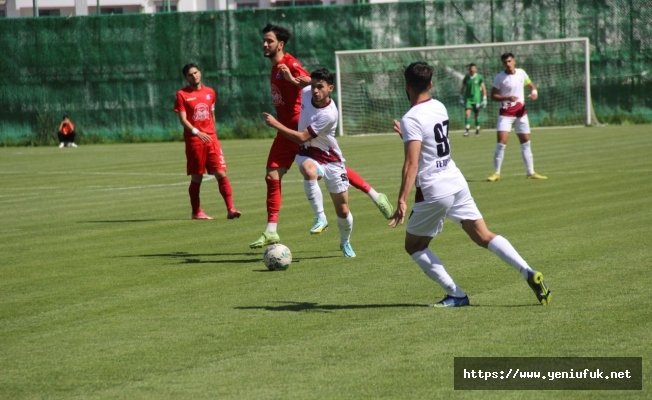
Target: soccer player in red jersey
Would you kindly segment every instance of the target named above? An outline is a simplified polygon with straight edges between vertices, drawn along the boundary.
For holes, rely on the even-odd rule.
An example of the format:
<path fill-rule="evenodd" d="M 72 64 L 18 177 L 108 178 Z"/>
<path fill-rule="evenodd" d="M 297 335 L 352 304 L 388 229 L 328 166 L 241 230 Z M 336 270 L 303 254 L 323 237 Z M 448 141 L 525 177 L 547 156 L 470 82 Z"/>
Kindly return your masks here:
<path fill-rule="evenodd" d="M 301 108 L 301 89 L 311 83 L 310 75 L 293 56 L 284 51 L 284 46 L 292 37 L 291 33 L 284 27 L 269 24 L 262 29 L 264 57 L 269 58 L 272 65 L 271 76 L 271 90 L 272 98 L 277 114 L 278 121 L 283 125 L 292 130 L 297 130 Z M 267 190 L 267 203 L 268 221 L 266 231 L 254 242 L 250 244 L 250 248 L 260 248 L 280 241 L 277 231 L 278 217 L 282 201 L 281 192 L 281 179 L 291 166 L 299 152 L 299 144 L 293 142 L 278 132 L 268 155 L 266 176 Z M 368 195 L 388 220 L 393 214 L 393 209 L 385 194 L 377 193 L 361 176 L 347 166 L 346 171 L 350 184 Z M 312 194 L 321 196 L 321 191 L 318 186 L 305 189 L 309 199 Z M 311 233 L 322 232 L 317 225 L 321 223 L 317 215 Z"/>
<path fill-rule="evenodd" d="M 191 175 L 191 182 L 189 188 L 189 193 L 192 210 L 192 219 L 214 219 L 204 213 L 200 207 L 200 187 L 204 172 L 214 176 L 217 180 L 220 193 L 224 199 L 227 210 L 227 219 L 239 218 L 242 214 L 233 206 L 232 189 L 226 174 L 226 164 L 220 144 L 216 134 L 215 121 L 215 107 L 216 95 L 213 89 L 202 84 L 201 72 L 195 63 L 187 63 L 182 70 L 183 75 L 188 83 L 186 87 L 177 92 L 174 110 L 179 115 L 179 119 L 184 129 L 184 135 L 187 164 L 187 175 Z"/>

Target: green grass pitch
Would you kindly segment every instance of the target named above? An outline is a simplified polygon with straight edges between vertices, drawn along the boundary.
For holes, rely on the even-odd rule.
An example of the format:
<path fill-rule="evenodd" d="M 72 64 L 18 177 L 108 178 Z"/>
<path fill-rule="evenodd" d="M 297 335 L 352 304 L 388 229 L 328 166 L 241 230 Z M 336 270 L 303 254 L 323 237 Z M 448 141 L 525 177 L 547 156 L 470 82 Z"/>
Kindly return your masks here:
<path fill-rule="evenodd" d="M 526 181 L 517 138 L 510 137 L 500 182 L 483 181 L 491 172 L 495 134 L 487 129 L 479 139 L 451 133 L 452 156 L 464 174 L 490 229 L 507 237 L 532 267 L 542 271 L 554 294 L 550 305 L 542 307 L 520 276 L 491 253 L 476 246 L 450 221 L 430 246 L 471 299 L 471 308 L 435 309 L 424 306 L 442 299 L 444 292 L 424 275 L 403 250 L 404 226 L 392 230 L 366 195 L 352 189 L 350 203 L 355 219 L 352 243 L 358 258 L 345 260 L 339 250 L 334 211 L 327 195 L 325 201 L 332 228 L 319 237 L 307 234 L 313 219 L 295 166 L 283 181 L 284 200 L 279 225 L 280 241 L 291 248 L 295 261 L 286 272 L 266 272 L 261 251 L 247 247 L 266 228 L 264 169 L 270 140 L 223 141 L 236 206 L 244 213 L 240 220 L 228 220 L 215 180 L 204 180 L 201 205 L 214 221 L 191 221 L 183 143 L 81 146 L 77 149 L 39 148 L 0 148 L 0 398 L 92 399 L 96 398 L 263 399 L 398 399 L 471 398 L 509 399 L 532 398 L 649 398 L 652 349 L 652 233 L 652 128 L 646 126 L 535 130 L 532 145 L 537 172 L 549 176 L 547 181 Z M 453 358 L 457 356 L 643 356 L 643 392 L 581 392 L 453 391 Z M 403 156 L 402 144 L 395 135 L 339 138 L 347 163 L 396 204 Z"/>

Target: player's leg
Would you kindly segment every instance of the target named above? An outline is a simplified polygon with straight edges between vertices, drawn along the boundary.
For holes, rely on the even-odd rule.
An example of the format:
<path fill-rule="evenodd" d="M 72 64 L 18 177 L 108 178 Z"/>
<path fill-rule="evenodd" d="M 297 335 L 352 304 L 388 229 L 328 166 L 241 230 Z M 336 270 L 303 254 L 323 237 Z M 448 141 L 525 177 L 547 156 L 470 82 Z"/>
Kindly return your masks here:
<path fill-rule="evenodd" d="M 65 146 L 66 138 L 64 134 L 60 131 L 58 131 L 57 134 L 59 142 L 60 142 L 59 147 L 60 148 L 66 147 Z"/>
<path fill-rule="evenodd" d="M 501 168 L 504 157 L 505 148 L 508 140 L 509 133 L 515 118 L 509 117 L 499 116 L 497 124 L 497 141 L 494 153 L 494 172 L 491 176 L 487 178 L 488 181 L 493 182 L 500 179 Z"/>
<path fill-rule="evenodd" d="M 206 154 L 204 143 L 194 143 L 186 141 L 185 147 L 187 163 L 187 175 L 191 175 L 191 182 L 188 190 L 189 194 L 192 212 L 191 217 L 193 219 L 214 219 L 204 213 L 200 206 L 200 188 L 205 170 Z"/>
<path fill-rule="evenodd" d="M 468 137 L 469 135 L 470 125 L 471 109 L 471 105 L 468 101 L 465 105 L 465 131 L 463 135 L 464 137 Z"/>
<path fill-rule="evenodd" d="M 475 104 L 474 113 L 476 130 L 475 135 L 477 137 L 479 137 L 480 133 L 480 106 L 482 105 L 478 104 Z"/>
<path fill-rule="evenodd" d="M 298 153 L 299 145 L 281 137 L 283 136 L 278 136 L 274 140 L 268 156 L 266 174 L 265 180 L 267 188 L 266 207 L 267 205 L 267 224 L 265 232 L 255 241 L 249 244 L 250 248 L 259 248 L 279 242 L 280 238 L 277 232 L 278 219 L 282 201 L 281 188 L 281 179 L 288 170 L 294 160 L 295 155 Z"/>
<path fill-rule="evenodd" d="M 340 238 L 340 249 L 345 257 L 350 258 L 357 257 L 351 246 L 350 242 L 350 238 L 353 226 L 353 216 L 349 209 L 348 202 L 348 191 L 346 190 L 340 193 L 330 193 L 337 216 L 337 222 Z"/>
<path fill-rule="evenodd" d="M 226 162 L 221 147 L 218 140 L 214 140 L 206 146 L 208 151 L 206 164 L 208 173 L 216 177 L 219 191 L 224 200 L 227 211 L 227 219 L 232 219 L 239 218 L 243 214 L 234 207 L 232 192 L 232 188 L 226 173 Z"/>
<path fill-rule="evenodd" d="M 516 119 L 515 130 L 521 146 L 521 153 L 526 169 L 526 177 L 529 179 L 547 179 L 547 177 L 536 173 L 533 166 L 533 157 L 531 149 L 529 120 L 527 115 Z"/>
<path fill-rule="evenodd" d="M 348 195 L 349 181 L 345 166 L 341 163 L 329 163 L 322 166 L 324 173 L 324 177 L 325 185 L 332 199 L 337 217 L 337 223 L 340 236 L 340 248 L 344 256 L 349 258 L 357 256 L 350 245 L 350 238 L 353 226 L 353 216 L 349 209 L 348 200 Z"/>
<path fill-rule="evenodd" d="M 528 283 L 535 293 L 540 303 L 546 305 L 549 299 L 549 288 L 543 280 L 543 275 L 539 272 L 532 269 L 506 238 L 495 234 L 489 230 L 483 218 L 474 201 L 468 188 L 456 193 L 454 205 L 449 210 L 447 217 L 453 221 L 460 224 L 469 237 L 479 246 L 488 249 L 493 253 L 497 255 L 501 260 L 515 268 Z M 539 280 L 538 284 L 535 285 L 535 280 Z"/>
<path fill-rule="evenodd" d="M 357 189 L 368 195 L 386 219 L 390 219 L 393 214 L 393 208 L 386 195 L 385 194 L 376 192 L 371 185 L 364 180 L 357 172 L 346 166 L 347 177 L 348 176 L 350 184 Z"/>
<path fill-rule="evenodd" d="M 315 220 L 309 234 L 320 234 L 328 228 L 328 222 L 324 211 L 322 191 L 319 186 L 319 180 L 324 174 L 320 165 L 314 159 L 304 156 L 297 156 L 296 159 L 300 172 L 304 178 L 304 190 L 307 199 L 315 215 Z"/>
<path fill-rule="evenodd" d="M 427 203 L 423 202 L 415 203 L 406 228 L 405 250 L 429 278 L 438 283 L 446 292 L 446 297 L 433 306 L 440 307 L 451 307 L 469 305 L 469 300 L 466 294 L 454 281 L 445 268 L 442 262 L 428 247 L 432 239 L 442 230 L 445 217 L 448 210 L 453 203 L 454 197 L 450 196 L 433 203 Z"/>
<path fill-rule="evenodd" d="M 76 143 L 75 142 L 76 135 L 74 130 L 68 134 L 68 139 L 71 147 L 76 148 L 78 147 Z"/>

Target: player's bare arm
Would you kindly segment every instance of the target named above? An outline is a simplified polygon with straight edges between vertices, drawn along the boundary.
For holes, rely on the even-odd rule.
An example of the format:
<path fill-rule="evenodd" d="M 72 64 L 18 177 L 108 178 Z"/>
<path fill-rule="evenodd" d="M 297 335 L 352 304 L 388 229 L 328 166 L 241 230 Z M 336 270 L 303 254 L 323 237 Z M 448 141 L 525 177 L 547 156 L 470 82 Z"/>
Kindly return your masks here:
<path fill-rule="evenodd" d="M 285 64 L 279 64 L 279 70 L 283 75 L 283 77 L 294 85 L 300 88 L 303 88 L 311 84 L 311 80 L 309 76 L 301 76 L 297 77 L 293 76 L 291 71 L 289 67 Z"/>
<path fill-rule="evenodd" d="M 532 83 L 531 82 L 527 85 L 530 90 L 530 94 L 528 96 L 529 99 L 536 100 L 538 97 L 538 92 L 536 86 Z"/>
<path fill-rule="evenodd" d="M 307 129 L 302 132 L 296 131 L 288 128 L 284 125 L 279 122 L 275 117 L 268 113 L 262 113 L 265 117 L 265 122 L 267 125 L 276 129 L 287 138 L 292 141 L 296 143 L 301 144 L 309 141 L 312 137 Z"/>
<path fill-rule="evenodd" d="M 514 102 L 518 99 L 517 96 L 508 96 L 500 95 L 499 91 L 500 90 L 492 86 L 491 98 L 492 100 L 497 101 L 507 101 Z"/>
<path fill-rule="evenodd" d="M 187 114 L 184 110 L 178 113 L 178 114 L 180 122 L 187 130 L 191 131 L 196 128 L 187 120 Z M 196 135 L 198 137 L 205 143 L 209 143 L 212 140 L 211 136 L 203 132 L 199 131 Z"/>
<path fill-rule="evenodd" d="M 421 142 L 412 140 L 404 144 L 405 158 L 402 174 L 402 181 L 396 210 L 388 225 L 395 228 L 398 224 L 403 224 L 407 210 L 407 198 L 411 191 L 413 185 L 416 179 L 418 168 L 418 163 L 421 146 Z"/>

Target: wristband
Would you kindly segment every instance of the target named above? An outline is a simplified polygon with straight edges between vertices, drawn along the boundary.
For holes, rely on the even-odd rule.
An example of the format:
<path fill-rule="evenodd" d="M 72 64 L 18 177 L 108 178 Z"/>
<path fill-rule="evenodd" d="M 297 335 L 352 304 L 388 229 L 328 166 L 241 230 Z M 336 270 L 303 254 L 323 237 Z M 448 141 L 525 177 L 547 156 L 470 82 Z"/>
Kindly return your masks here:
<path fill-rule="evenodd" d="M 193 129 L 191 131 L 193 135 L 197 135 L 200 131 L 196 128 L 193 127 Z"/>
<path fill-rule="evenodd" d="M 536 89 L 535 89 L 531 91 L 531 94 L 533 94 L 537 95 L 538 93 Z"/>

